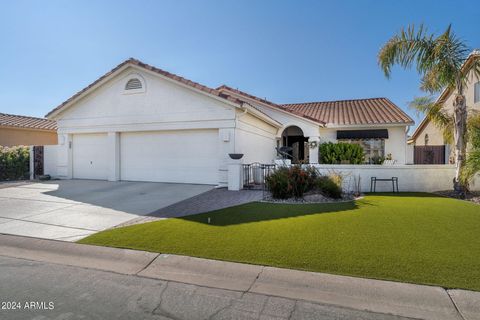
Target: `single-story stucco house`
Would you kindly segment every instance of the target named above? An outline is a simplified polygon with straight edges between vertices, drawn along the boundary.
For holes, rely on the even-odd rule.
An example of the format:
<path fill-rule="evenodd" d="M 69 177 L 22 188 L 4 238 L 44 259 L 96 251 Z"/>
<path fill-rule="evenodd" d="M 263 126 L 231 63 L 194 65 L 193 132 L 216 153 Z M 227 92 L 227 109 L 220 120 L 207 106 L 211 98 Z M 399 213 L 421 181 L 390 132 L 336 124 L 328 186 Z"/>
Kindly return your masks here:
<path fill-rule="evenodd" d="M 57 175 L 62 178 L 171 182 L 227 185 L 228 153 L 242 153 L 244 163 L 271 163 L 278 158 L 277 147 L 286 146 L 297 161 L 318 163 L 318 148 L 314 142 L 339 141 L 350 141 L 364 145 L 367 160 L 374 156 L 390 154 L 397 164 L 406 164 L 406 144 L 408 127 L 414 124 L 413 120 L 390 100 L 383 98 L 289 104 L 277 104 L 224 85 L 213 89 L 146 64 L 134 59 L 128 59 L 47 114 L 46 118 L 57 121 L 59 145 L 56 152 Z"/>
<path fill-rule="evenodd" d="M 17 115 L 0 113 L 0 146 L 5 146 L 7 147 L 23 145 L 27 146 L 30 145 L 48 145 L 57 144 L 56 122 L 48 119 Z"/>
<path fill-rule="evenodd" d="M 454 149 L 444 139 L 442 131 L 437 127 L 425 116 L 407 143 L 414 148 L 414 164 L 446 164 L 454 162 Z M 480 112 L 480 78 L 472 71 L 469 72 L 465 86 L 465 92 L 466 104 L 469 112 Z M 453 114 L 453 107 L 454 91 L 450 88 L 446 88 L 437 99 L 437 102 L 442 104 L 445 111 L 450 114 Z M 474 50 L 468 57 L 464 63 L 463 69 L 467 71 L 473 61 L 480 58 L 480 50 Z"/>

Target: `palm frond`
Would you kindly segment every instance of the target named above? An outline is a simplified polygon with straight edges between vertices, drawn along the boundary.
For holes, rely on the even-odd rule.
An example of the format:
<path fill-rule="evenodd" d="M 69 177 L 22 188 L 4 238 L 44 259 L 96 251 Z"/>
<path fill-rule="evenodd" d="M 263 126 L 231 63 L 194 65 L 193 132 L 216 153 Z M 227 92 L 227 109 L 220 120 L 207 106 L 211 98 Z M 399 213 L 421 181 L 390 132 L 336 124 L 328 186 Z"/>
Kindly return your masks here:
<path fill-rule="evenodd" d="M 428 33 L 426 28 L 421 24 L 417 29 L 413 26 L 403 29 L 396 35 L 391 38 L 381 49 L 378 56 L 378 62 L 386 77 L 390 77 L 391 69 L 394 65 L 398 65 L 406 69 L 412 68 L 415 64 L 417 70 L 422 77 L 421 89 L 428 92 L 433 93 L 437 92 L 446 87 L 452 86 L 456 86 L 458 81 L 464 78 L 461 74 L 462 64 L 468 55 L 469 49 L 463 41 L 453 33 L 450 25 L 446 31 L 437 37 Z"/>
<path fill-rule="evenodd" d="M 461 172 L 461 181 L 466 185 L 473 183 L 475 175 L 480 172 L 480 112 L 476 110 L 470 110 L 467 125 L 468 130 L 467 131 L 468 136 L 469 148 L 466 155 L 466 159 L 465 164 Z"/>
<path fill-rule="evenodd" d="M 463 185 L 468 185 L 473 182 L 475 177 L 480 171 L 480 152 L 479 148 L 468 152 L 464 167 L 462 169 L 460 177 L 462 182 L 465 184 Z"/>
<path fill-rule="evenodd" d="M 471 109 L 473 110 L 469 110 L 468 114 L 469 114 L 467 121 L 467 127 L 468 141 L 471 146 L 472 149 L 476 149 L 480 150 L 480 112 L 477 110 Z"/>
<path fill-rule="evenodd" d="M 413 64 L 421 60 L 425 60 L 425 63 L 431 55 L 435 45 L 433 35 L 428 35 L 425 27 L 421 24 L 417 30 L 412 24 L 407 29 L 403 29 L 396 35 L 391 38 L 381 49 L 378 56 L 378 62 L 386 77 L 390 77 L 392 66 L 397 64 L 405 68 L 411 68 Z"/>
<path fill-rule="evenodd" d="M 435 99 L 431 96 L 425 96 L 423 97 L 417 97 L 409 103 L 409 107 L 415 110 L 419 113 L 424 114 L 427 119 L 432 122 L 435 126 L 441 130 L 444 138 L 445 142 L 449 143 L 453 143 L 454 121 L 453 116 L 447 113 L 443 108 L 443 103 L 435 101 Z"/>

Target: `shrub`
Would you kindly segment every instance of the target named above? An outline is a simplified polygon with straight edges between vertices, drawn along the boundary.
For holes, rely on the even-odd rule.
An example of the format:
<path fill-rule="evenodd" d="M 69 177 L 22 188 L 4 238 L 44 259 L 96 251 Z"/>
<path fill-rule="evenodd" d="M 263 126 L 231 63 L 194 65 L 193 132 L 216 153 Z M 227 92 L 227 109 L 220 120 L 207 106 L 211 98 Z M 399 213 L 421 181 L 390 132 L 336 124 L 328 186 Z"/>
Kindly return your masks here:
<path fill-rule="evenodd" d="M 316 169 L 310 166 L 303 169 L 301 165 L 296 165 L 289 167 L 281 167 L 277 169 L 266 178 L 266 184 L 271 193 L 273 198 L 278 199 L 287 199 L 293 197 L 298 198 L 302 198 L 305 193 L 315 189 L 326 196 L 333 198 L 341 198 L 342 194 L 342 176 L 334 173 L 327 176 L 320 175 Z"/>
<path fill-rule="evenodd" d="M 10 147 L 4 147 L 0 146 L 0 181 L 5 180 L 9 180 L 28 179 L 29 175 L 29 148 L 24 146 Z"/>
<path fill-rule="evenodd" d="M 317 182 L 317 187 L 320 192 L 326 196 L 333 198 L 337 198 L 335 199 L 341 198 L 342 194 L 342 180 L 343 180 L 341 176 L 337 174 L 331 174 L 333 175 L 326 176 L 322 176 L 318 177 Z"/>
<path fill-rule="evenodd" d="M 298 198 L 302 198 L 305 192 L 312 190 L 316 185 L 318 174 L 314 167 L 308 167 L 304 169 L 301 165 L 295 165 L 290 167 L 281 167 L 275 170 L 273 173 L 266 177 L 266 184 L 271 193 L 273 198 L 281 199 L 285 199 L 293 197 Z"/>
<path fill-rule="evenodd" d="M 308 176 L 309 173 L 305 170 L 304 171 L 300 165 L 295 165 L 290 168 L 288 175 L 289 186 L 292 192 L 292 195 L 296 198 L 302 198 L 304 193 L 308 190 L 310 180 Z"/>
<path fill-rule="evenodd" d="M 320 158 L 321 163 L 330 164 L 338 164 L 346 162 L 350 164 L 362 164 L 364 161 L 364 152 L 363 147 L 357 144 L 346 143 L 342 142 L 336 143 L 328 142 L 326 143 L 322 143 L 319 148 Z"/>
<path fill-rule="evenodd" d="M 272 194 L 272 197 L 278 199 L 285 199 L 290 198 L 292 194 L 291 189 L 289 182 L 289 167 L 280 167 L 272 173 L 265 178 L 265 182 L 268 188 Z"/>

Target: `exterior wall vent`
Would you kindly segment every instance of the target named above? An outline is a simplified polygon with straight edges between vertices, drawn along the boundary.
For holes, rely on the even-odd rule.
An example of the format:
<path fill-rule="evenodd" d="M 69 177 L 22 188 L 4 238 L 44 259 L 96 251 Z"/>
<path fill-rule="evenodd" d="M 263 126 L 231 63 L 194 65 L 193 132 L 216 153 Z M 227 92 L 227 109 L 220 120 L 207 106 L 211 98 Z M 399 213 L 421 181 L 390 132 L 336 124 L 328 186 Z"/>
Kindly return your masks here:
<path fill-rule="evenodd" d="M 125 90 L 135 90 L 142 89 L 142 82 L 137 78 L 132 78 L 127 82 L 125 86 Z"/>

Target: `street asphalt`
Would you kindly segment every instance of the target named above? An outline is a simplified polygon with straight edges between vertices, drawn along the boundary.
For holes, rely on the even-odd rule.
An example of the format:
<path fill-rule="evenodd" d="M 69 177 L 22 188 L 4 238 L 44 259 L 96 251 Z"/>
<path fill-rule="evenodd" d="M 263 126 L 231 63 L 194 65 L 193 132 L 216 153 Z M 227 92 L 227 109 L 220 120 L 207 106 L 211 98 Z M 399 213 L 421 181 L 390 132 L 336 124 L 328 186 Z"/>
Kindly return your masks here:
<path fill-rule="evenodd" d="M 187 320 L 206 319 L 260 319 L 267 320 L 296 319 L 354 319 L 358 320 L 395 319 L 408 319 L 401 317 L 357 310 L 299 300 L 283 298 L 262 294 L 220 289 L 169 281 L 160 280 L 83 268 L 0 256 L 0 301 L 5 308 L 0 309 L 0 319 L 8 320 L 13 319 L 64 319 L 183 319 Z"/>

